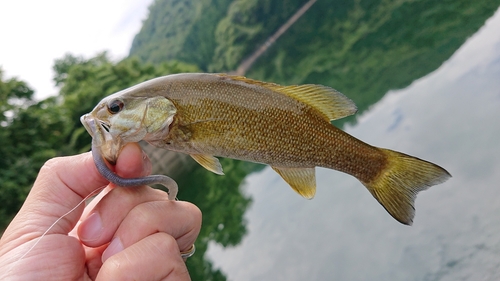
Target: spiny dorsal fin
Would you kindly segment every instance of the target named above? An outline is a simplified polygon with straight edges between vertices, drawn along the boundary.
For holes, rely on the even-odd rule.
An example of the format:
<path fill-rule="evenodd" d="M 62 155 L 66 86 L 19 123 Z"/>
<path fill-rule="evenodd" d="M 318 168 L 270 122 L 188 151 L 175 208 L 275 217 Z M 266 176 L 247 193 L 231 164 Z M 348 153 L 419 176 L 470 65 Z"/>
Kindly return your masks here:
<path fill-rule="evenodd" d="M 302 196 L 307 199 L 311 199 L 315 196 L 316 189 L 315 168 L 286 168 L 272 167 L 294 190 Z"/>
<path fill-rule="evenodd" d="M 339 119 L 354 114 L 357 110 L 357 108 L 352 100 L 351 100 L 341 93 L 327 86 L 310 84 L 302 85 L 283 86 L 273 83 L 269 83 L 251 79 L 241 76 L 236 76 L 224 74 L 219 74 L 219 76 L 226 77 L 236 81 L 240 81 L 248 84 L 261 86 L 286 95 L 302 102 L 318 110 L 324 117 L 328 121 Z"/>
<path fill-rule="evenodd" d="M 195 161 L 208 170 L 212 172 L 220 175 L 224 175 L 221 164 L 220 164 L 219 160 L 215 157 L 210 155 L 200 154 L 190 154 L 190 155 Z"/>

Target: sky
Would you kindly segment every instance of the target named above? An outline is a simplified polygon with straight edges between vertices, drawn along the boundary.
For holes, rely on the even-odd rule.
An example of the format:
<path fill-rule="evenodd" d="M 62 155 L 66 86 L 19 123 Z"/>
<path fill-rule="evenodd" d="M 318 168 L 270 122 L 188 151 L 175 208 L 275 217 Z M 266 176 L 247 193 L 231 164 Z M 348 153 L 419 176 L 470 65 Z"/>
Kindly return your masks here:
<path fill-rule="evenodd" d="M 61 58 L 67 53 L 88 58 L 106 50 L 116 60 L 127 56 L 134 36 L 139 32 L 143 21 L 148 16 L 148 7 L 154 0 L 75 0 L 71 1 L 63 0 L 18 0 L 14 1 L 0 1 L 0 66 L 4 72 L 4 79 L 14 77 L 27 82 L 35 91 L 35 98 L 41 99 L 58 93 L 52 81 L 53 75 L 52 67 L 55 59 Z"/>

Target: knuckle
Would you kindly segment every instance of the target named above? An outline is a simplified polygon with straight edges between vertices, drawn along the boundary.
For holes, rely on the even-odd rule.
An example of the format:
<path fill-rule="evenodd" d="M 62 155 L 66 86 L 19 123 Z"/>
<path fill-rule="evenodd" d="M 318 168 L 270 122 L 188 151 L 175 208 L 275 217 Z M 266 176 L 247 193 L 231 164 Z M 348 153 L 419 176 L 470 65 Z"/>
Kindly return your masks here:
<path fill-rule="evenodd" d="M 45 174 L 54 173 L 62 164 L 63 158 L 61 157 L 56 157 L 48 160 L 44 163 L 40 170 L 40 174 Z"/>
<path fill-rule="evenodd" d="M 166 233 L 158 233 L 158 235 L 161 235 L 161 238 L 157 240 L 157 244 L 156 246 L 160 251 L 163 255 L 169 255 L 167 256 L 174 255 L 180 255 L 179 252 L 180 254 L 179 248 L 177 242 L 174 237 Z"/>
<path fill-rule="evenodd" d="M 120 259 L 116 257 L 116 255 L 109 258 L 108 258 L 99 271 L 99 277 L 102 278 L 98 280 L 124 280 L 122 275 L 123 269 L 123 264 L 122 264 Z"/>

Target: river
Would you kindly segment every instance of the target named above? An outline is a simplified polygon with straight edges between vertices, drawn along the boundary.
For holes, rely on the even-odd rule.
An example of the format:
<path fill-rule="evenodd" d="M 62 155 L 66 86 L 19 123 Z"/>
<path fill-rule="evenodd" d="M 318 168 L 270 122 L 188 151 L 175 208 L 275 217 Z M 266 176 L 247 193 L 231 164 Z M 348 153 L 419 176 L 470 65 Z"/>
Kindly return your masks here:
<path fill-rule="evenodd" d="M 305 200 L 292 191 L 282 179 L 269 167 L 250 175 L 244 181 L 243 191 L 254 200 L 244 215 L 248 232 L 237 246 L 224 248 L 210 241 L 207 253 L 215 268 L 219 268 L 230 280 L 459 280 L 500 280 L 500 10 L 477 32 L 473 35 L 439 68 L 402 89 L 389 91 L 381 100 L 357 118 L 356 125 L 345 127 L 346 131 L 370 144 L 403 152 L 435 163 L 447 169 L 454 176 L 445 183 L 420 193 L 416 202 L 416 216 L 412 227 L 404 226 L 395 221 L 357 180 L 345 174 L 325 169 L 317 169 L 317 192 L 314 200 Z"/>

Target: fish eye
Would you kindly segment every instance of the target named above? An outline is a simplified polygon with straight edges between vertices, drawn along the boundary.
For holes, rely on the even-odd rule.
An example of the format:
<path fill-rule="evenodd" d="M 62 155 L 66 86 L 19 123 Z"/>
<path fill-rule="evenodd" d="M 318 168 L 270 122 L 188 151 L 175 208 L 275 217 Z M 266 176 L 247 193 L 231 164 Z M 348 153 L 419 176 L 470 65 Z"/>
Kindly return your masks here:
<path fill-rule="evenodd" d="M 108 104 L 108 109 L 109 113 L 114 114 L 119 113 L 122 109 L 124 105 L 125 104 L 121 101 L 119 100 L 115 100 Z"/>

